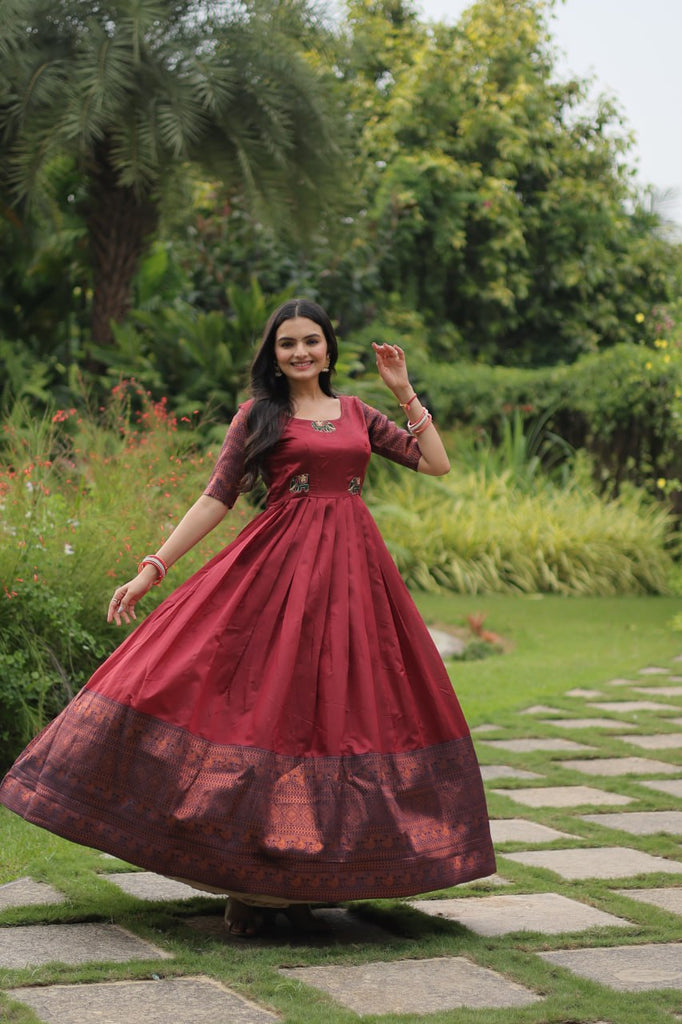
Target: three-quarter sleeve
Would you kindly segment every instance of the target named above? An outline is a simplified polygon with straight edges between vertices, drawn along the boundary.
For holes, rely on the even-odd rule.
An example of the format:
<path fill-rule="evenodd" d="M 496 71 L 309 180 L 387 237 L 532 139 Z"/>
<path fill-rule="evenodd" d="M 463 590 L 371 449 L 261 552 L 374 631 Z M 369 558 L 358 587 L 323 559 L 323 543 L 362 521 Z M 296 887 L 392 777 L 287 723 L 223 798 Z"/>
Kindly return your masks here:
<path fill-rule="evenodd" d="M 397 463 L 416 471 L 421 457 L 421 453 L 417 439 L 410 434 L 407 430 L 398 426 L 386 416 L 377 410 L 362 403 L 363 412 L 369 435 L 372 451 Z"/>
<path fill-rule="evenodd" d="M 203 493 L 220 501 L 229 508 L 233 506 L 240 492 L 240 483 L 244 473 L 244 448 L 247 436 L 247 421 L 249 408 L 252 402 L 240 406 L 231 422 L 220 453 L 207 486 Z"/>

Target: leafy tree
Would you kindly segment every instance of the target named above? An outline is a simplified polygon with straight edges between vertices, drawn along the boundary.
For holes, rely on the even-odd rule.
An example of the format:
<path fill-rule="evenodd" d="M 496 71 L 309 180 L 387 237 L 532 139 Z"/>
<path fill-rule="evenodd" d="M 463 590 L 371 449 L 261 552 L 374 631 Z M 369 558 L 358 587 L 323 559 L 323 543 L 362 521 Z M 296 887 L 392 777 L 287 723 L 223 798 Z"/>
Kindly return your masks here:
<path fill-rule="evenodd" d="M 640 211 L 626 160 L 631 143 L 615 104 L 602 97 L 595 110 L 586 112 L 588 82 L 555 82 L 555 62 L 550 30 L 551 0 L 478 0 L 455 27 L 438 26 L 419 34 L 408 21 L 399 30 L 413 45 L 407 61 L 403 48 L 392 46 L 399 58 L 374 81 L 377 108 L 361 119 L 361 156 L 368 207 L 362 237 L 371 239 L 378 293 L 395 293 L 434 324 L 451 323 L 456 327 L 459 354 L 511 363 L 547 363 L 574 359 L 580 352 L 634 338 L 635 314 L 671 296 L 670 247 L 655 231 L 656 218 Z M 357 95 L 356 118 L 367 104 L 367 75 L 348 75 Z M 363 32 L 376 28 L 376 4 L 355 4 L 365 9 Z M 384 35 L 389 41 L 398 29 L 388 18 Z M 366 64 L 360 42 L 360 70 Z M 450 344 L 435 351 L 451 354 Z"/>
<path fill-rule="evenodd" d="M 308 227 L 335 177 L 340 129 L 331 82 L 306 54 L 316 29 L 304 0 L 283 4 L 270 0 L 215 2 L 196 0 L 4 0 L 0 34 L 0 121 L 6 174 L 18 198 L 32 198 L 41 191 L 54 158 L 70 158 L 82 178 L 86 194 L 83 209 L 89 238 L 93 280 L 92 331 L 96 345 L 111 343 L 111 322 L 122 320 L 130 304 L 131 284 L 143 252 L 158 227 L 160 196 L 186 163 L 201 165 L 211 175 L 246 193 L 261 217 L 297 228 Z"/>

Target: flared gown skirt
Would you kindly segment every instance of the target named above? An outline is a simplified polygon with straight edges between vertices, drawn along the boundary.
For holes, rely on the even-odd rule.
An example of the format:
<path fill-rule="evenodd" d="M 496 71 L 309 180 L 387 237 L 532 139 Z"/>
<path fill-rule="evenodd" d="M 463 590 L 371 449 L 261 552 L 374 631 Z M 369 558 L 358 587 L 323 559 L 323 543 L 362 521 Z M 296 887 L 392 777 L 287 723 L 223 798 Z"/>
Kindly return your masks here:
<path fill-rule="evenodd" d="M 0 801 L 27 820 L 74 841 L 100 849 L 139 866 L 226 890 L 309 902 L 399 896 L 431 891 L 492 873 L 495 868 L 481 776 L 465 720 L 440 657 L 361 496 L 349 492 L 330 495 L 294 494 L 265 508 L 233 542 L 184 583 L 134 630 L 61 714 L 26 748 L 0 786 Z"/>

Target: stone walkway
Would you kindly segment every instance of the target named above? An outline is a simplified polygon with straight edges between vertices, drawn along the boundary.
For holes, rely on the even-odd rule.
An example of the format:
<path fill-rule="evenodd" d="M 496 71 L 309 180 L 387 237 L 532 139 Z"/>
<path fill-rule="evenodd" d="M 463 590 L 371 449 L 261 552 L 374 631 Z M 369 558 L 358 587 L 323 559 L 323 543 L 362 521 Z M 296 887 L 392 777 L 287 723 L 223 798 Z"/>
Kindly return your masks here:
<path fill-rule="evenodd" d="M 445 895 L 405 901 L 408 913 L 459 929 L 458 955 L 420 956 L 419 944 L 395 959 L 383 960 L 390 932 L 341 908 L 316 911 L 330 923 L 330 934 L 312 943 L 327 950 L 324 966 L 306 966 L 304 955 L 291 958 L 293 932 L 239 946 L 240 955 L 250 948 L 282 949 L 277 971 L 282 980 L 301 982 L 301 1000 L 326 998 L 358 1016 L 404 1014 L 406 1020 L 428 1024 L 429 1014 L 468 1007 L 479 1011 L 506 1009 L 514 1021 L 516 1008 L 541 1006 L 547 994 L 525 985 L 512 964 L 502 972 L 478 962 L 481 944 L 466 942 L 466 935 L 508 939 L 517 966 L 521 955 L 613 992 L 637 993 L 662 990 L 680 994 L 665 1019 L 682 1020 L 682 941 L 651 941 L 646 929 L 647 913 L 676 921 L 682 935 L 682 687 L 672 668 L 647 665 L 630 678 L 595 682 L 595 688 L 567 690 L 560 708 L 537 705 L 523 710 L 514 729 L 487 723 L 473 730 L 493 815 L 492 832 L 498 855 L 498 874 Z M 207 975 L 173 977 L 174 948 L 160 934 L 154 944 L 109 921 L 2 925 L 4 910 L 50 905 L 55 916 L 68 904 L 62 891 L 26 877 L 0 886 L 0 966 L 9 982 L 3 990 L 44 1024 L 256 1024 L 288 1019 Z M 131 872 L 121 863 L 102 854 L 101 879 L 120 888 L 143 907 L 150 900 L 167 905 L 169 914 L 198 893 L 183 884 L 146 872 Z M 68 983 L 68 967 L 89 964 L 131 964 L 130 980 Z M 235 941 L 223 934 L 221 914 L 205 912 L 183 920 L 198 936 L 219 938 L 228 954 Z M 55 984 L 12 983 L 13 971 L 61 963 Z M 334 950 L 364 948 L 363 963 L 350 963 Z M 542 947 L 524 951 L 523 936 L 543 937 Z M 133 967 L 142 960 L 155 972 L 141 977 Z M 372 960 L 372 945 L 382 944 L 382 959 Z M 295 1021 L 305 1020 L 299 1004 Z M 581 884 L 578 899 L 570 884 Z"/>

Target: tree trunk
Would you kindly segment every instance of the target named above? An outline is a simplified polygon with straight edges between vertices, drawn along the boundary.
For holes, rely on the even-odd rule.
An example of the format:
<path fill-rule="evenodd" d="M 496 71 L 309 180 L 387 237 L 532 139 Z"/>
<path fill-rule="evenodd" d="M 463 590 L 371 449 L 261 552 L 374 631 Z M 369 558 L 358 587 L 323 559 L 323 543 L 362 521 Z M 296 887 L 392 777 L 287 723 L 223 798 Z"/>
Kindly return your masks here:
<path fill-rule="evenodd" d="M 123 320 L 131 305 L 132 282 L 149 239 L 158 224 L 158 206 L 148 193 L 140 194 L 131 188 L 120 185 L 117 174 L 110 162 L 108 141 L 104 140 L 95 149 L 89 172 L 89 196 L 86 221 L 88 227 L 93 273 L 92 337 L 96 346 L 108 347 L 113 343 L 111 323 Z"/>

